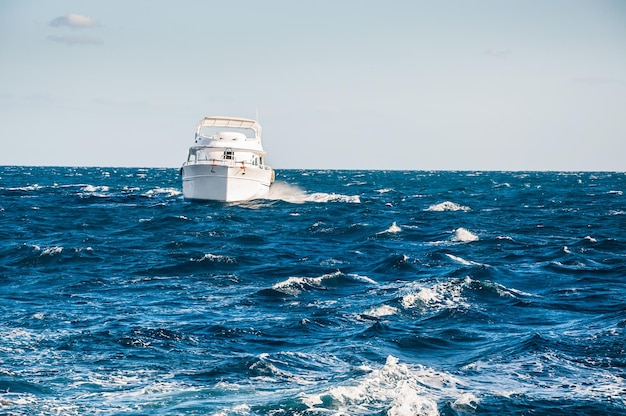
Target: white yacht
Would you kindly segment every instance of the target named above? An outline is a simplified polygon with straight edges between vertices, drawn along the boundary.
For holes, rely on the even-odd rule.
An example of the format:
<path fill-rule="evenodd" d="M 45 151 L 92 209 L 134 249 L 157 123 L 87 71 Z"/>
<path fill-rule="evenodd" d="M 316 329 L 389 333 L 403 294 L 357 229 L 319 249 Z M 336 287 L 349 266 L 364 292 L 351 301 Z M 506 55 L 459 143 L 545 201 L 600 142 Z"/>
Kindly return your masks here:
<path fill-rule="evenodd" d="M 212 200 L 230 202 L 264 198 L 268 195 L 270 186 L 274 179 L 274 170 L 264 163 L 265 154 L 261 140 L 261 127 L 256 120 L 240 118 L 216 116 L 203 118 L 197 125 L 194 145 L 190 147 L 187 160 L 181 168 L 183 195 L 187 200 Z"/>

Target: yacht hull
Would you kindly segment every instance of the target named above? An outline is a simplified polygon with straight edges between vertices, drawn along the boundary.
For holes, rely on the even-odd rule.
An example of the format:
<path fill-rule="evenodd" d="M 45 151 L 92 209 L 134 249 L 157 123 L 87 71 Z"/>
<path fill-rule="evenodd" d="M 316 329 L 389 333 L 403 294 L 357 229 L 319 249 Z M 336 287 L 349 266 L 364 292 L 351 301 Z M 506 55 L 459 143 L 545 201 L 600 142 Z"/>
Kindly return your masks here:
<path fill-rule="evenodd" d="M 206 164 L 190 164 L 182 167 L 182 185 L 184 198 L 188 200 L 233 202 L 266 198 L 268 195 L 273 173 L 272 169 L 268 167 L 240 166 L 230 166 Z"/>

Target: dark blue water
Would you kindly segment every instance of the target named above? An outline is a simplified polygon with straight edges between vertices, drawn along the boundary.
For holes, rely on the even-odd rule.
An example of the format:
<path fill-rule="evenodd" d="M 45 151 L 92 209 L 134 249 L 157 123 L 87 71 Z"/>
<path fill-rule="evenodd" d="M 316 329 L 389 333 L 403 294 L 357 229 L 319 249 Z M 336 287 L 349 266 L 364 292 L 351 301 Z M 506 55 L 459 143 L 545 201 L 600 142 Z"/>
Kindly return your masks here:
<path fill-rule="evenodd" d="M 192 414 L 241 415 L 567 415 L 626 414 L 626 174 L 620 173 L 333 171 L 279 171 L 270 200 L 233 204 L 184 202 L 177 169 L 0 167 L 0 414 L 18 415 L 95 414 L 115 415 Z"/>

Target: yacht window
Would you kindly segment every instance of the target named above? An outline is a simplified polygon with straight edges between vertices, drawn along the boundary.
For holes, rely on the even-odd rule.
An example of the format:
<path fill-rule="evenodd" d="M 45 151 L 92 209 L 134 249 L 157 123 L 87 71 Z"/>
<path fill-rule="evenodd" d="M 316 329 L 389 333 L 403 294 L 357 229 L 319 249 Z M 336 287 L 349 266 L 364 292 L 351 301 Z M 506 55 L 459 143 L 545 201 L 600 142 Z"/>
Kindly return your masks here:
<path fill-rule="evenodd" d="M 226 148 L 224 152 L 224 159 L 231 160 L 234 158 L 234 153 L 232 149 L 230 148 Z"/>

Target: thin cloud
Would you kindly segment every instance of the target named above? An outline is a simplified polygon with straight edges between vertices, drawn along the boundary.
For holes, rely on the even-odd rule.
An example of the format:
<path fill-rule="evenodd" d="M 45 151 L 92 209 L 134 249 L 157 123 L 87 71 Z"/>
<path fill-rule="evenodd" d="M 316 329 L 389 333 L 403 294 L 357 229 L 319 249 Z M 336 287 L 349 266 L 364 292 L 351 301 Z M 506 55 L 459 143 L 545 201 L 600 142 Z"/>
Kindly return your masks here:
<path fill-rule="evenodd" d="M 487 55 L 498 59 L 505 59 L 509 56 L 511 52 L 510 49 L 490 48 L 485 51 L 486 56 Z"/>
<path fill-rule="evenodd" d="M 98 45 L 102 44 L 102 40 L 98 38 L 92 37 L 83 36 L 65 35 L 47 35 L 47 40 L 72 46 L 73 45 Z"/>
<path fill-rule="evenodd" d="M 91 28 L 99 26 L 99 22 L 92 18 L 78 14 L 71 13 L 64 16 L 58 17 L 50 21 L 49 25 L 53 27 L 67 27 L 77 29 L 87 28 Z"/>

